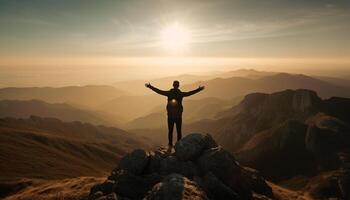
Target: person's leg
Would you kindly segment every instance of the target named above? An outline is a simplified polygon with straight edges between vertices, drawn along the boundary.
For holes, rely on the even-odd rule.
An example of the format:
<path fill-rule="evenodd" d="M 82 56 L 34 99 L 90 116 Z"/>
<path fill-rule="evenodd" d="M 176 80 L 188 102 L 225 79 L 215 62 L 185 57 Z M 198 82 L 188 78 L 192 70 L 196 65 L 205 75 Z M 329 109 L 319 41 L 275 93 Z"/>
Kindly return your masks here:
<path fill-rule="evenodd" d="M 168 144 L 171 145 L 172 145 L 173 138 L 173 134 L 174 124 L 175 123 L 174 120 L 168 117 Z"/>
<path fill-rule="evenodd" d="M 179 141 L 182 137 L 182 118 L 178 118 L 177 120 L 176 118 L 176 122 L 177 136 L 177 141 Z"/>

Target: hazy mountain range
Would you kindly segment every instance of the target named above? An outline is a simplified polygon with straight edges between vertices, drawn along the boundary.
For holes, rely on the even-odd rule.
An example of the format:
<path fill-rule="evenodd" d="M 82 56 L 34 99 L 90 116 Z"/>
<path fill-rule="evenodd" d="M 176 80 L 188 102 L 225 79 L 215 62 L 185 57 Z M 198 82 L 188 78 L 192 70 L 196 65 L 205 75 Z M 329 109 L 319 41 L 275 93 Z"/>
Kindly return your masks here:
<path fill-rule="evenodd" d="M 13 100 L 30 100 L 35 99 L 44 101 L 50 103 L 70 103 L 84 106 L 89 107 L 94 107 L 114 98 L 125 94 L 125 93 L 113 87 L 109 86 L 69 86 L 65 87 L 61 87 L 57 88 L 51 87 L 33 87 L 13 88 L 15 87 L 7 88 L 0 88 L 0 99 Z"/>
<path fill-rule="evenodd" d="M 88 122 L 89 123 L 100 125 L 103 124 L 112 126 L 122 122 L 114 115 L 112 116 L 108 114 L 101 112 L 92 111 L 87 109 L 83 109 L 75 107 L 69 104 L 61 103 L 47 103 L 43 101 L 39 100 L 0 100 L 0 117 L 27 118 L 31 116 L 31 115 L 47 117 L 56 118 L 69 122 L 74 121 Z"/>
<path fill-rule="evenodd" d="M 184 133 L 196 132 L 211 133 L 218 143 L 234 154 L 238 161 L 250 167 L 258 169 L 265 177 L 289 188 L 309 193 L 314 197 L 333 197 L 322 193 L 323 190 L 334 191 L 334 177 L 343 177 L 341 169 L 348 165 L 350 158 L 349 130 L 350 124 L 350 91 L 348 81 L 344 79 L 269 72 L 261 72 L 253 70 L 241 70 L 225 73 L 217 73 L 210 76 L 184 75 L 181 90 L 186 91 L 194 89 L 201 85 L 207 86 L 205 90 L 199 94 L 184 100 Z M 121 156 L 136 148 L 152 149 L 155 144 L 165 144 L 166 136 L 166 98 L 153 93 L 144 87 L 144 80 L 118 83 L 114 86 L 77 86 L 58 88 L 0 88 L 0 169 L 3 173 L 0 179 L 12 180 L 25 178 L 47 180 L 87 176 L 105 176 L 117 163 Z M 170 88 L 173 79 L 181 80 L 182 76 L 159 79 L 152 84 L 163 89 Z M 77 178 L 66 183 L 58 183 L 62 188 L 76 181 L 90 183 L 98 179 Z M 0 182 L 0 191 L 13 186 Z M 45 180 L 38 190 L 48 187 Z M 27 181 L 20 181 L 19 185 L 26 185 Z"/>
<path fill-rule="evenodd" d="M 2 110 L 2 116 L 26 117 L 32 114 L 45 117 L 56 117 L 65 121 L 75 121 L 74 120 L 89 122 L 97 124 L 116 125 L 129 128 L 148 128 L 161 127 L 158 125 L 152 125 L 147 127 L 147 121 L 161 118 L 165 111 L 166 98 L 153 93 L 143 86 L 146 80 L 139 80 L 135 81 L 121 82 L 115 84 L 117 88 L 110 86 L 81 86 L 54 88 L 4 88 L 0 89 L 0 99 L 7 100 L 38 100 L 49 103 L 62 103 L 70 105 L 70 108 L 65 108 L 66 115 L 55 111 L 54 106 L 42 105 L 39 108 L 38 101 L 34 106 L 34 102 L 27 106 L 29 111 L 16 115 L 16 111 L 6 111 L 8 115 Z M 212 75 L 200 76 L 202 75 L 182 75 L 174 77 L 167 77 L 150 81 L 153 85 L 165 90 L 170 88 L 173 80 L 176 79 L 182 82 L 181 90 L 188 91 L 196 88 L 200 85 L 206 85 L 206 91 L 184 100 L 185 110 L 184 116 L 187 122 L 192 122 L 200 119 L 211 118 L 229 106 L 233 106 L 244 96 L 250 93 L 259 92 L 264 92 L 269 93 L 287 89 L 297 89 L 302 88 L 316 91 L 323 98 L 328 98 L 332 96 L 350 97 L 349 81 L 344 79 L 327 77 L 315 77 L 300 75 L 281 73 L 258 71 L 250 69 L 243 69 L 229 72 L 217 72 Z M 11 102 L 12 109 L 16 107 L 16 102 Z M 23 106 L 24 102 L 17 102 L 19 107 Z M 76 111 L 67 111 L 70 109 L 76 109 Z M 216 102 L 208 100 L 214 98 Z"/>

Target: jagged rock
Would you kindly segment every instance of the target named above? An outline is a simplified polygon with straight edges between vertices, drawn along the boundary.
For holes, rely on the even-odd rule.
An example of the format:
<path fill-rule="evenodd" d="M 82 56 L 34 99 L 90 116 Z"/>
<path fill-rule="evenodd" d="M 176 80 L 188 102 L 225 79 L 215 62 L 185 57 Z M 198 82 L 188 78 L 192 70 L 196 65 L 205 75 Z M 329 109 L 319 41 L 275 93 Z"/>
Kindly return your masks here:
<path fill-rule="evenodd" d="M 190 200 L 188 199 L 195 200 L 208 200 L 208 198 L 205 193 L 196 183 L 191 181 L 185 177 L 181 175 L 177 174 L 172 174 L 164 178 L 164 180 L 160 183 L 156 184 L 152 189 L 150 193 L 145 197 L 145 200 Z"/>
<path fill-rule="evenodd" d="M 211 172 L 218 178 L 226 185 L 228 186 L 244 198 L 251 199 L 251 193 L 245 184 L 244 180 L 242 176 L 242 171 L 240 165 L 236 162 L 235 158 L 231 154 L 220 147 L 207 150 L 198 158 L 197 163 L 199 167 L 202 172 Z"/>
<path fill-rule="evenodd" d="M 114 192 L 109 194 L 105 196 L 102 196 L 102 197 L 95 199 L 98 200 L 118 200 L 117 196 Z"/>
<path fill-rule="evenodd" d="M 343 199 L 350 199 L 350 171 L 346 170 L 344 170 L 342 171 L 342 175 L 338 180 L 338 185 L 341 195 Z"/>
<path fill-rule="evenodd" d="M 228 199 L 233 200 L 237 200 L 239 199 L 239 195 L 233 191 L 227 186 L 220 181 L 215 175 L 210 172 L 203 176 L 202 178 L 198 177 L 195 178 L 195 180 L 199 185 L 206 193 L 211 200 L 223 200 Z"/>
<path fill-rule="evenodd" d="M 92 195 L 93 194 L 97 194 L 95 193 L 101 192 L 102 194 L 103 195 L 111 193 L 113 190 L 115 182 L 111 180 L 106 180 L 106 181 L 100 184 L 94 185 L 91 190 Z M 98 193 L 97 196 L 99 195 Z"/>
<path fill-rule="evenodd" d="M 244 113 L 248 113 L 255 116 L 262 115 L 268 115 L 268 117 L 275 117 L 279 115 L 301 113 L 311 113 L 322 104 L 322 100 L 318 97 L 316 92 L 310 90 L 300 89 L 297 90 L 287 90 L 270 94 L 258 93 L 252 93 L 245 96 L 244 100 L 240 103 L 239 107 L 240 112 Z"/>
<path fill-rule="evenodd" d="M 144 170 L 148 162 L 149 156 L 148 158 L 148 154 L 143 150 L 141 149 L 137 149 L 132 152 L 128 154 L 122 158 L 119 164 L 119 169 L 128 171 L 129 172 L 137 175 L 142 173 Z"/>
<path fill-rule="evenodd" d="M 177 155 L 162 148 L 153 152 L 147 153 L 142 150 L 136 150 L 126 155 L 122 160 L 117 168 L 113 170 L 107 181 L 92 188 L 89 196 L 89 200 L 95 200 L 99 198 L 106 199 L 108 194 L 112 194 L 110 198 L 114 198 L 112 192 L 116 194 L 119 200 L 135 200 L 144 199 L 149 200 L 196 199 L 200 200 L 209 198 L 213 200 L 232 199 L 251 200 L 253 192 L 259 193 L 266 196 L 271 190 L 263 178 L 255 173 L 247 172 L 238 164 L 233 156 L 222 148 L 217 146 L 210 136 L 195 134 L 183 139 L 183 145 L 178 146 L 179 153 L 188 147 L 190 156 L 184 155 L 185 151 Z M 187 146 L 192 144 L 196 146 L 194 150 Z M 178 155 L 183 159 L 179 159 Z"/>
<path fill-rule="evenodd" d="M 252 198 L 252 200 L 272 200 L 272 199 L 264 195 L 253 193 Z"/>
<path fill-rule="evenodd" d="M 196 133 L 194 133 L 186 136 L 176 143 L 175 148 L 175 152 L 177 159 L 185 161 L 190 160 L 200 155 L 204 150 L 218 146 L 216 143 L 209 134 L 204 135 Z"/>
<path fill-rule="evenodd" d="M 142 199 L 146 194 L 154 185 L 162 180 L 162 176 L 158 174 L 150 174 L 142 176 L 138 176 L 131 173 L 129 173 L 125 171 L 121 171 L 118 175 L 114 190 L 118 195 L 132 199 Z"/>
<path fill-rule="evenodd" d="M 103 192 L 99 191 L 95 192 L 93 192 L 94 188 L 93 190 L 94 186 L 90 191 L 90 193 L 88 199 L 89 200 L 95 200 L 103 196 Z"/>
<path fill-rule="evenodd" d="M 165 148 L 159 148 L 158 150 L 149 153 L 149 162 L 146 171 L 149 173 L 158 172 L 160 171 L 161 161 L 165 159 L 169 154 L 168 150 Z"/>
<path fill-rule="evenodd" d="M 173 173 L 178 173 L 190 178 L 191 178 L 197 174 L 197 168 L 195 164 L 191 161 L 182 162 L 179 160 L 174 156 L 170 156 L 166 158 L 162 160 L 161 159 L 160 166 L 160 170 L 159 170 L 161 174 L 165 175 Z"/>
<path fill-rule="evenodd" d="M 265 196 L 269 197 L 273 197 L 273 194 L 272 189 L 265 181 L 258 171 L 247 167 L 246 167 L 241 171 L 243 172 L 243 176 L 245 176 L 245 178 L 246 182 L 253 191 L 259 194 L 265 195 Z"/>

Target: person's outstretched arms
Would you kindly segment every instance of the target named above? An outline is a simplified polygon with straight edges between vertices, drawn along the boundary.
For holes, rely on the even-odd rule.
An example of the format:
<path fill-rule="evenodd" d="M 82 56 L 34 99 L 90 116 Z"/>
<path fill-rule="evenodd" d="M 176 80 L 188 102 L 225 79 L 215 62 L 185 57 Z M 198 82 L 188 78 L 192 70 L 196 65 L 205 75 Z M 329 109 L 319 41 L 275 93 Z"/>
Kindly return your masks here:
<path fill-rule="evenodd" d="M 188 92 L 183 92 L 183 97 L 187 97 L 195 94 L 205 89 L 205 87 L 204 86 L 200 86 L 196 89 Z"/>
<path fill-rule="evenodd" d="M 155 92 L 161 95 L 167 96 L 168 95 L 168 91 L 161 90 L 153 86 L 149 83 L 147 83 L 144 85 L 148 88 L 149 88 Z"/>

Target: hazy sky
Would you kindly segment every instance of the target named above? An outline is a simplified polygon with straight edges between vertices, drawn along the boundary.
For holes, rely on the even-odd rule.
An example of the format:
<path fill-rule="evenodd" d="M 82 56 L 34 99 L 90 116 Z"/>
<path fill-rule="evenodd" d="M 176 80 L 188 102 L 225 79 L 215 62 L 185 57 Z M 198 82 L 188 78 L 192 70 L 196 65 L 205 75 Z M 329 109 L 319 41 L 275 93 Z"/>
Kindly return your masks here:
<path fill-rule="evenodd" d="M 102 0 L 90 1 L 80 0 L 0 0 L 0 70 L 0 78 L 15 76 L 27 76 L 31 72 L 71 74 L 75 72 L 82 73 L 88 71 L 93 74 L 97 71 L 103 78 L 105 73 L 115 75 L 121 70 L 137 77 L 155 74 L 159 75 L 169 73 L 227 69 L 231 66 L 248 67 L 255 64 L 260 68 L 282 70 L 284 65 L 288 70 L 293 69 L 314 70 L 318 68 L 326 71 L 336 69 L 346 71 L 350 65 L 350 0 L 277 0 L 177 1 L 164 0 L 154 1 L 139 0 L 135 1 L 129 0 L 122 1 Z M 185 47 L 173 51 L 163 47 L 162 31 L 175 24 L 179 24 L 189 37 Z M 168 43 L 178 39 L 170 37 Z M 125 70 L 133 66 L 138 68 Z M 179 69 L 174 70 L 173 64 Z M 113 80 L 110 75 L 108 81 Z"/>

